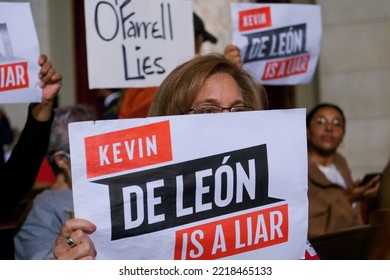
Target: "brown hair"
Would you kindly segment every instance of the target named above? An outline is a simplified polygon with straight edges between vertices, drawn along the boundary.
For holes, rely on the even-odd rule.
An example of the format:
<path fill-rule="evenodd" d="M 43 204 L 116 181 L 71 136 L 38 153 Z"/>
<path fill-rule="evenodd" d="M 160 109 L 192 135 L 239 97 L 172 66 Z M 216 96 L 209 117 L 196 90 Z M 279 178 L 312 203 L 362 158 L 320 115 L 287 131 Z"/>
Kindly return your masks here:
<path fill-rule="evenodd" d="M 210 54 L 198 56 L 184 63 L 173 70 L 165 79 L 160 86 L 151 104 L 148 116 L 160 116 L 185 114 L 189 109 L 207 78 L 216 73 L 226 73 L 231 75 L 239 85 L 243 96 L 244 101 L 247 105 L 251 106 L 256 110 L 267 109 L 268 104 L 264 88 L 247 72 L 226 59 L 223 55 L 217 54 Z"/>

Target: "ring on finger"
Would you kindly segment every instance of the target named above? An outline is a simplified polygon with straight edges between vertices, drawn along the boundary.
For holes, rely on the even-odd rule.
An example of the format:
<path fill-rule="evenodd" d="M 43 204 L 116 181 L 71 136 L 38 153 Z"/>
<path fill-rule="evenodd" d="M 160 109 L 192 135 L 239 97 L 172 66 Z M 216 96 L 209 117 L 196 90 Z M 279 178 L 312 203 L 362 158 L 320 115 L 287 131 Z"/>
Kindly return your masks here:
<path fill-rule="evenodd" d="M 66 238 L 66 242 L 72 249 L 75 245 L 76 247 L 75 241 L 71 238 L 73 237 L 69 236 L 67 237 Z"/>

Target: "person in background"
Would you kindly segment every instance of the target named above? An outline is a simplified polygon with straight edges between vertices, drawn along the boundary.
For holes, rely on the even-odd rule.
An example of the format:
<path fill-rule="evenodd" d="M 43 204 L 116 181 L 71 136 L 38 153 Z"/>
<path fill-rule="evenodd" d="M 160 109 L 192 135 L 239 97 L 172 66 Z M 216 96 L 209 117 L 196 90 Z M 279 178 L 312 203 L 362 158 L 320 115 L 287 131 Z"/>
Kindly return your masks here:
<path fill-rule="evenodd" d="M 9 122 L 9 120 L 4 111 L 1 107 L 0 110 L 0 165 L 3 165 L 5 162 L 5 160 L 4 145 L 11 144 L 14 138 L 14 134 Z"/>
<path fill-rule="evenodd" d="M 148 116 L 162 116 L 188 114 L 217 113 L 228 112 L 237 112 L 267 109 L 267 100 L 264 89 L 250 74 L 221 55 L 215 54 L 195 56 L 192 60 L 179 66 L 169 74 L 160 86 L 151 104 Z M 66 221 L 59 232 L 53 253 L 56 259 L 95 259 L 97 253 L 89 234 L 96 230 L 96 226 L 85 219 L 75 218 Z"/>
<path fill-rule="evenodd" d="M 27 193 L 33 185 L 46 152 L 48 146 L 50 130 L 53 117 L 53 107 L 55 99 L 62 85 L 62 75 L 52 67 L 52 64 L 44 54 L 39 57 L 38 63 L 41 67 L 39 74 L 40 86 L 42 89 L 42 102 L 30 104 L 28 110 L 27 121 L 16 144 L 13 149 L 9 159 L 3 166 L 0 166 L 0 180 L 3 193 L 0 197 L 0 222 L 5 222 L 11 219 L 14 208 L 18 203 Z"/>
<path fill-rule="evenodd" d="M 150 104 L 152 100 L 157 89 L 157 87 L 147 87 L 143 88 L 128 88 L 124 90 L 120 104 L 119 108 L 118 117 L 119 119 L 130 118 L 141 118 L 146 117 Z"/>
<path fill-rule="evenodd" d="M 101 118 L 102 120 L 113 119 L 117 119 L 119 110 L 121 97 L 121 93 L 120 89 L 116 88 L 106 88 L 104 89 L 98 89 L 97 95 L 98 94 L 98 99 L 102 100 L 103 106 L 103 110 Z"/>
<path fill-rule="evenodd" d="M 120 107 L 118 117 L 121 118 L 139 118 L 146 117 L 151 103 L 158 87 L 147 87 L 143 88 L 128 88 L 124 93 Z M 193 18 L 195 42 L 195 56 L 201 55 L 201 49 L 204 42 L 217 43 L 218 39 L 216 37 L 206 30 L 203 20 L 195 13 L 193 13 Z M 240 49 L 236 46 L 230 44 L 225 47 L 223 55 L 237 65 L 241 67 L 242 65 L 240 53 Z"/>
<path fill-rule="evenodd" d="M 57 235 L 63 223 L 68 219 L 73 217 L 73 206 L 72 187 L 68 125 L 73 122 L 82 121 L 95 120 L 95 116 L 94 112 L 91 108 L 79 105 L 60 108 L 55 111 L 55 117 L 52 126 L 49 145 L 47 153 L 47 159 L 51 166 L 56 177 L 56 180 L 50 188 L 37 195 L 33 201 L 31 209 L 14 238 L 15 256 L 16 259 L 46 259 L 51 258 L 53 249 Z"/>
<path fill-rule="evenodd" d="M 359 201 L 369 198 L 375 197 L 380 186 L 379 181 L 379 177 L 373 178 L 369 183 L 359 186 L 360 180 L 353 182 L 350 169 L 346 160 L 338 151 L 339 146 L 343 139 L 345 134 L 346 120 L 343 111 L 337 105 L 328 103 L 323 103 L 316 106 L 308 113 L 306 121 L 307 130 L 308 152 L 308 188 L 309 210 L 309 224 L 308 231 L 309 237 L 322 234 L 339 231 L 347 228 L 361 225 L 362 221 L 359 206 Z"/>
<path fill-rule="evenodd" d="M 194 34 L 195 46 L 195 54 L 198 55 L 201 53 L 201 49 L 204 42 L 209 42 L 215 44 L 219 41 L 216 37 L 206 30 L 203 20 L 195 13 L 193 13 Z"/>

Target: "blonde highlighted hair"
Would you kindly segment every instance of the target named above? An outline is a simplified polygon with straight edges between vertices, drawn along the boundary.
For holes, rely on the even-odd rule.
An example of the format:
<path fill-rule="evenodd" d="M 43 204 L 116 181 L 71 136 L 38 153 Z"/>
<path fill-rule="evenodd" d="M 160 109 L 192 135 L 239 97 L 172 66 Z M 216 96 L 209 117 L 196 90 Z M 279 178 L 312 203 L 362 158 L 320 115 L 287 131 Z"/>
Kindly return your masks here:
<path fill-rule="evenodd" d="M 266 94 L 262 85 L 257 81 L 250 74 L 240 67 L 231 62 L 222 55 L 218 54 L 210 54 L 198 56 L 184 63 L 176 68 L 167 76 L 158 89 L 156 94 L 150 106 L 148 116 L 157 116 L 178 115 L 187 113 L 190 109 L 193 102 L 207 78 L 216 73 L 226 73 L 232 76 L 239 86 L 245 103 L 257 110 L 267 109 L 268 105 Z"/>

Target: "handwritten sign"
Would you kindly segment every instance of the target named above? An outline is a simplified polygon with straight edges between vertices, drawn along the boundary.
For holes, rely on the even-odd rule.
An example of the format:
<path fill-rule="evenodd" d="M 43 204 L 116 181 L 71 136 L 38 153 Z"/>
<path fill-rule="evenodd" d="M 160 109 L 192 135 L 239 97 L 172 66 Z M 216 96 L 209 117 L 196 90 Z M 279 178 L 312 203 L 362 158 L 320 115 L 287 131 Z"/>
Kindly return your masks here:
<path fill-rule="evenodd" d="M 40 69 L 38 64 L 39 52 L 39 45 L 29 3 L 0 3 L 0 103 L 20 103 L 41 102 L 41 98 L 42 92 L 39 86 L 38 73 Z"/>
<path fill-rule="evenodd" d="M 113 88 L 158 86 L 168 73 L 181 63 L 193 57 L 194 53 L 194 33 L 191 1 L 173 0 L 165 0 L 161 1 L 149 0 L 117 1 L 113 0 L 85 0 L 85 10 L 89 88 Z"/>
<path fill-rule="evenodd" d="M 319 5 L 288 4 L 253 4 L 247 3 L 239 4 L 233 3 L 231 7 L 233 26 L 233 43 L 240 47 L 244 64 L 244 68 L 250 72 L 259 80 L 264 84 L 275 85 L 287 85 L 304 84 L 310 82 L 314 74 L 320 50 L 321 30 L 321 13 Z"/>
<path fill-rule="evenodd" d="M 303 259 L 307 236 L 307 153 L 304 109 L 294 109 L 207 115 L 193 115 L 71 123 L 70 128 L 70 137 L 74 204 L 76 217 L 85 218 L 97 225 L 97 231 L 91 235 L 100 259 L 174 259 L 179 260 L 222 259 Z"/>

